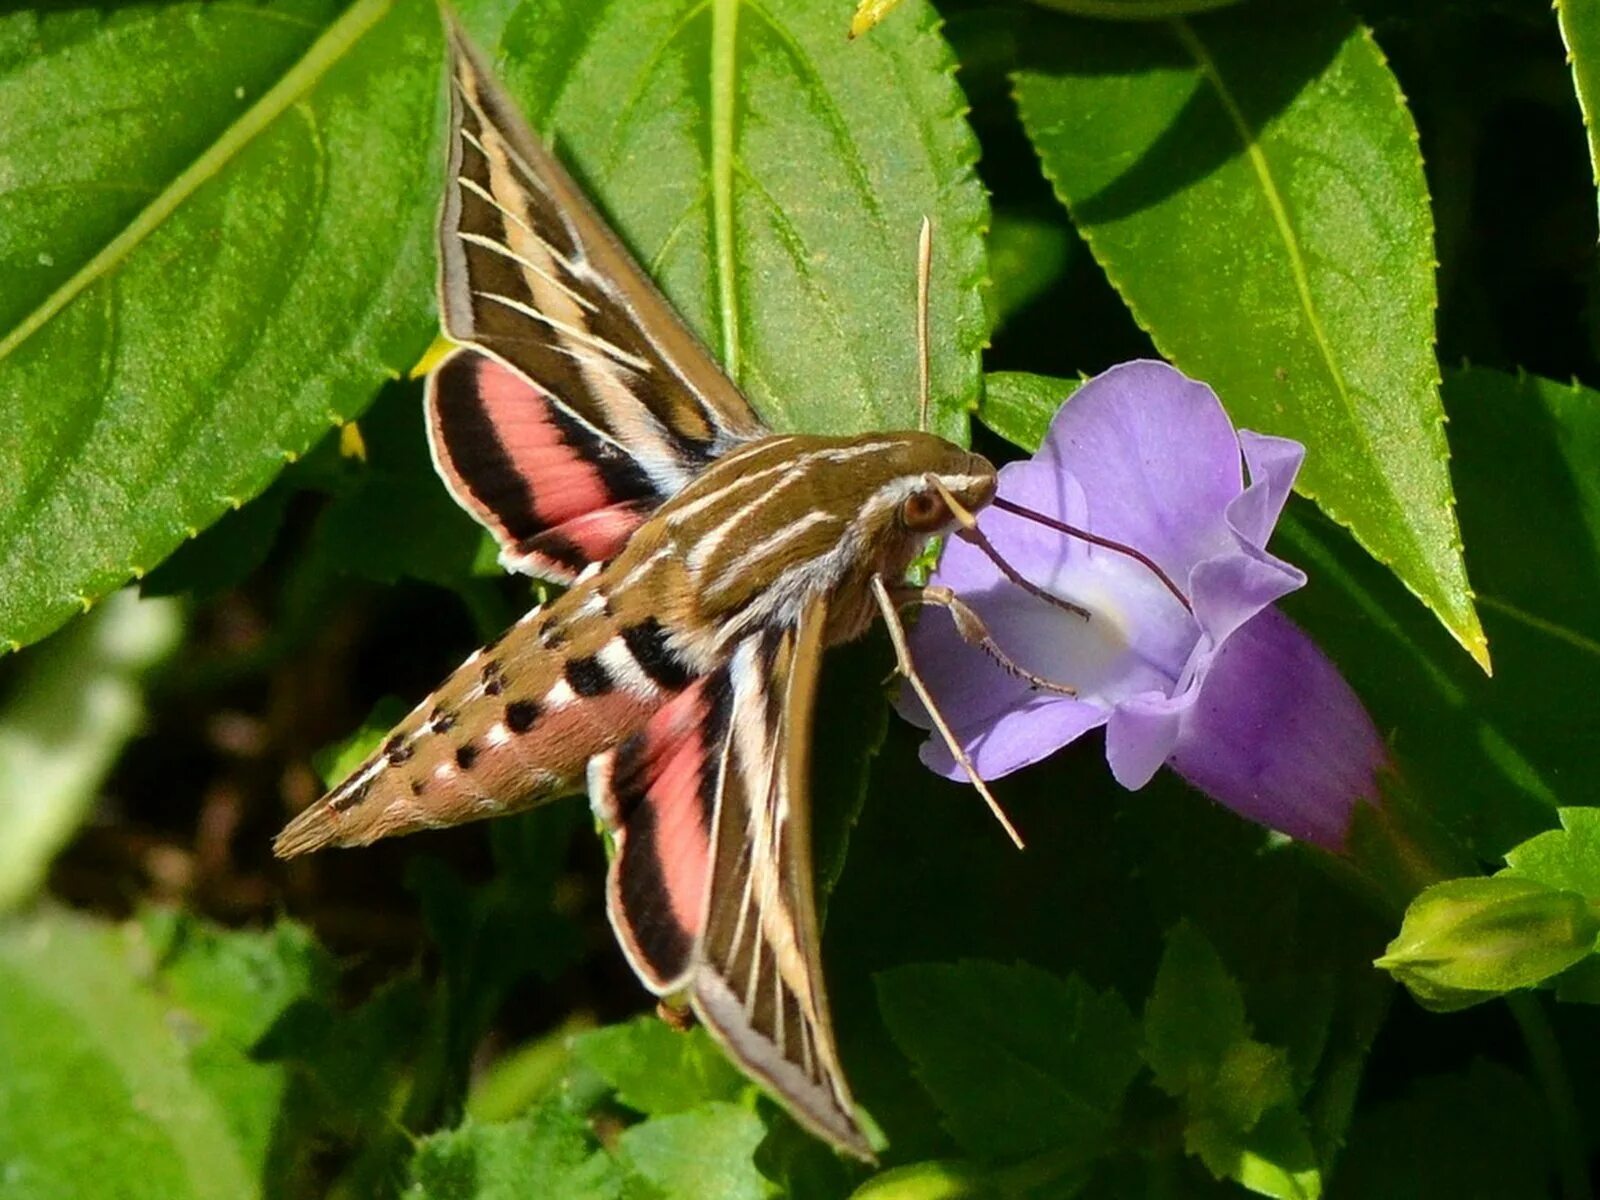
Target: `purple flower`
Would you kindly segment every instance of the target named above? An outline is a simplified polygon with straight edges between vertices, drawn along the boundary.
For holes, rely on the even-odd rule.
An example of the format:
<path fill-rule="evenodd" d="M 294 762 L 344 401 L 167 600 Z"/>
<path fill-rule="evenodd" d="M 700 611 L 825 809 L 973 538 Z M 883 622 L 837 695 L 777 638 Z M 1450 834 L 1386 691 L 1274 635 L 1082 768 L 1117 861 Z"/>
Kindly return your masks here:
<path fill-rule="evenodd" d="M 960 638 L 947 615 L 926 609 L 913 634 L 913 659 L 983 778 L 1008 775 L 1103 725 L 1111 773 L 1128 789 L 1143 787 L 1163 763 L 1242 816 L 1328 849 L 1342 849 L 1355 803 L 1377 800 L 1376 776 L 1387 754 L 1366 712 L 1335 668 L 1308 637 L 1270 605 L 1306 582 L 1303 573 L 1265 550 L 1304 454 L 1295 441 L 1235 430 L 1211 389 L 1158 362 L 1131 362 L 1092 378 L 1058 411 L 1038 455 L 1000 470 L 999 497 L 1135 549 L 1152 559 L 1188 601 L 1188 607 L 1151 567 L 1118 550 L 1093 545 L 992 506 L 981 514 L 980 529 L 1022 577 L 1093 614 L 1086 621 L 1009 583 L 985 554 L 961 538 L 950 538 L 932 582 L 949 587 L 980 616 L 1004 652 L 1034 675 L 1077 688 L 1073 697 L 1039 691 Z M 965 778 L 942 741 L 932 737 L 921 752 L 925 764 L 952 779 Z M 927 715 L 907 691 L 900 710 L 926 729 Z"/>

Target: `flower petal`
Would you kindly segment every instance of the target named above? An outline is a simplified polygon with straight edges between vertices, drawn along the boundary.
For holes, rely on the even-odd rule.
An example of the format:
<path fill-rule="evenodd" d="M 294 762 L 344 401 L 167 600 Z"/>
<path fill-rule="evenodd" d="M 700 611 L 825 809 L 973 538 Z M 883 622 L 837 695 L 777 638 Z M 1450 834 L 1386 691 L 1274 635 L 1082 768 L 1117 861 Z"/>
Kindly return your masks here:
<path fill-rule="evenodd" d="M 1096 706 L 1067 697 L 1034 694 L 1034 698 L 994 720 L 974 736 L 958 728 L 956 732 L 981 778 L 996 779 L 1039 761 L 1105 722 L 1106 713 Z M 934 733 L 919 750 L 921 761 L 936 773 L 953 780 L 964 781 L 967 777 L 940 737 Z"/>
<path fill-rule="evenodd" d="M 1280 598 L 1304 586 L 1307 577 L 1302 571 L 1264 551 L 1242 548 L 1241 552 L 1218 556 L 1195 566 L 1189 583 L 1194 616 L 1211 647 L 1221 646 L 1239 627 Z"/>
<path fill-rule="evenodd" d="M 1064 572 L 1087 552 L 1088 546 L 1080 539 L 1059 532 L 1027 518 L 990 507 L 980 514 L 980 528 L 1005 558 L 1026 577 L 1041 583 Z M 1086 496 L 1077 481 L 1052 465 L 1031 460 L 1008 463 L 999 470 L 997 491 L 1005 499 L 1080 528 L 1086 525 L 1088 518 Z"/>
<path fill-rule="evenodd" d="M 1239 536 L 1255 547 L 1264 548 L 1279 518 L 1305 456 L 1305 447 L 1295 440 L 1240 430 L 1237 436 L 1251 483 L 1241 495 L 1229 503 L 1226 512 L 1228 522 Z"/>
<path fill-rule="evenodd" d="M 920 614 L 909 638 L 913 663 L 950 725 L 964 737 L 976 734 L 984 722 L 1024 702 L 1035 692 L 1026 682 L 1003 669 L 994 659 L 966 642 L 957 631 L 948 612 L 929 607 Z M 932 730 L 932 720 L 909 684 L 902 684 L 894 703 L 901 716 L 920 728 Z M 985 594 L 962 597 L 980 606 Z M 995 623 L 983 616 L 993 633 Z"/>
<path fill-rule="evenodd" d="M 989 590 L 1004 582 L 1004 577 L 992 561 L 975 546 L 953 534 L 945 536 L 944 544 L 930 581 L 943 585 L 964 596 Z"/>
<path fill-rule="evenodd" d="M 1378 774 L 1387 762 L 1387 751 L 1363 706 L 1331 662 L 1307 635 L 1275 609 L 1267 609 L 1240 627 L 1219 650 L 1185 718 L 1169 764 L 1190 783 L 1244 817 L 1327 849 L 1342 849 L 1355 804 L 1378 801 Z"/>
<path fill-rule="evenodd" d="M 1183 715 L 1191 704 L 1196 692 L 1192 690 L 1173 698 L 1159 693 L 1145 693 L 1118 704 L 1107 722 L 1106 752 L 1109 766 L 1118 783 L 1132 791 L 1144 787 L 1170 756 L 1178 742 Z"/>
<path fill-rule="evenodd" d="M 1227 548 L 1226 528 L 1218 518 L 1243 489 L 1239 441 L 1214 391 L 1160 362 L 1140 361 L 1115 366 L 1084 384 L 1056 415 L 1035 462 L 1072 475 L 1085 491 L 1091 528 L 1098 534 L 1141 548 L 1181 583 L 1195 563 Z"/>

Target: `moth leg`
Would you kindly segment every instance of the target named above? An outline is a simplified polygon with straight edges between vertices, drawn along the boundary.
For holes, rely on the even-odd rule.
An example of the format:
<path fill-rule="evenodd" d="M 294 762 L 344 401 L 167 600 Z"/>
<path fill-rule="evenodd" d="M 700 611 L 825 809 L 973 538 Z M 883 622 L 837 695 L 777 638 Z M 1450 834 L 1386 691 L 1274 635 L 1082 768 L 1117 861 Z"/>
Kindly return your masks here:
<path fill-rule="evenodd" d="M 1075 687 L 1055 682 L 1030 671 L 1011 658 L 1000 646 L 980 616 L 948 588 L 938 585 L 929 585 L 919 589 L 904 589 L 897 592 L 896 598 L 900 608 L 912 605 L 936 606 L 947 610 L 963 640 L 987 654 L 1003 669 L 1036 689 L 1073 698 L 1079 693 Z"/>
<path fill-rule="evenodd" d="M 699 1022 L 693 1010 L 685 1004 L 674 1003 L 665 998 L 658 1000 L 656 1011 L 658 1018 L 676 1032 L 685 1033 L 692 1029 Z"/>
<path fill-rule="evenodd" d="M 914 665 L 899 612 L 881 575 L 875 573 L 871 579 L 872 591 L 885 620 L 896 655 L 899 669 L 915 691 L 947 746 L 1004 830 L 1019 849 L 1024 848 L 1023 839 L 977 772 L 969 757 L 954 735 Z"/>

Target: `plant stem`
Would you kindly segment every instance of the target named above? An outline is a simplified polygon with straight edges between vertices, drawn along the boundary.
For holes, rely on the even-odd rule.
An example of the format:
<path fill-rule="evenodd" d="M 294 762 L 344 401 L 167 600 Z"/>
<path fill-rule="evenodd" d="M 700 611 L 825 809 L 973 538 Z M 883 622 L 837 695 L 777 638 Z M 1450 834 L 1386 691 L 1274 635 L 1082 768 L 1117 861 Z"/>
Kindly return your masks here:
<path fill-rule="evenodd" d="M 1543 1092 L 1549 1110 L 1563 1200 L 1592 1200 L 1593 1195 L 1586 1157 L 1579 1134 L 1579 1122 L 1571 1086 L 1554 1034 L 1540 999 L 1531 993 L 1513 993 L 1504 998 L 1520 1030 L 1535 1075 Z"/>

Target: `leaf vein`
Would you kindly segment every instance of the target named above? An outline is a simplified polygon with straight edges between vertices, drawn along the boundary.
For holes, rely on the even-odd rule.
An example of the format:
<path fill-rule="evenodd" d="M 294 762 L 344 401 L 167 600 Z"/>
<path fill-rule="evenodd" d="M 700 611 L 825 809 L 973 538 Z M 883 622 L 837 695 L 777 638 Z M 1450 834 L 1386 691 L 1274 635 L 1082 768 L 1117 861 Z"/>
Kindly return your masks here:
<path fill-rule="evenodd" d="M 1260 144 L 1259 136 L 1249 123 L 1207 48 L 1187 21 L 1177 17 L 1169 23 L 1182 47 L 1190 53 L 1206 83 L 1212 88 L 1241 141 L 1288 256 L 1290 274 L 1317 349 L 1324 362 L 1332 387 L 1348 417 L 1353 434 L 1362 442 L 1370 461 L 1379 469 L 1373 471 L 1397 514 L 1406 511 L 1374 447 L 1370 430 L 1357 412 L 1355 400 L 1343 375 L 1324 328 L 1312 291 L 1304 254 L 1285 203 Z M 1415 534 L 1408 522 L 1399 526 L 1415 548 Z"/>
<path fill-rule="evenodd" d="M 825 285 L 817 278 L 810 265 L 811 254 L 803 236 L 788 218 L 778 201 L 742 163 L 737 163 L 739 176 L 768 208 L 779 243 L 794 265 L 797 278 L 816 301 L 816 309 L 830 323 L 837 337 L 837 344 L 846 348 L 854 372 L 861 385 L 857 390 L 862 399 L 862 411 L 867 422 L 875 424 L 881 416 L 871 405 L 867 386 L 870 376 L 861 358 L 859 345 L 839 317 L 839 306 L 830 302 Z M 769 392 L 768 403 L 773 400 Z"/>
<path fill-rule="evenodd" d="M 709 8 L 711 0 L 698 0 L 687 9 L 650 54 L 637 76 L 633 87 L 612 124 L 613 131 L 604 165 L 604 174 L 609 175 L 615 164 L 623 144 L 623 138 L 632 118 L 654 77 L 661 60 L 688 28 L 693 20 Z"/>
<path fill-rule="evenodd" d="M 648 263 L 647 272 L 652 278 L 659 279 L 661 270 L 673 246 L 689 225 L 692 219 L 700 210 L 709 196 L 710 187 L 708 182 L 696 195 L 673 222 L 659 247 Z"/>
<path fill-rule="evenodd" d="M 711 130 L 711 184 L 714 252 L 724 368 L 736 383 L 740 372 L 740 342 L 732 191 L 736 116 L 738 0 L 715 0 L 712 10 L 710 118 Z"/>
<path fill-rule="evenodd" d="M 889 230 L 888 219 L 881 205 L 856 139 L 852 135 L 844 115 L 814 60 L 783 26 L 779 23 L 755 0 L 745 0 L 746 5 L 756 14 L 785 50 L 798 74 L 811 82 L 813 96 L 819 99 L 821 113 L 841 152 L 841 162 L 846 168 L 864 205 L 887 237 Z"/>
<path fill-rule="evenodd" d="M 0 339 L 1 361 L 74 301 L 95 281 L 111 272 L 207 182 L 323 77 L 387 12 L 393 0 L 356 0 L 270 89 L 167 185 L 122 231 Z"/>

